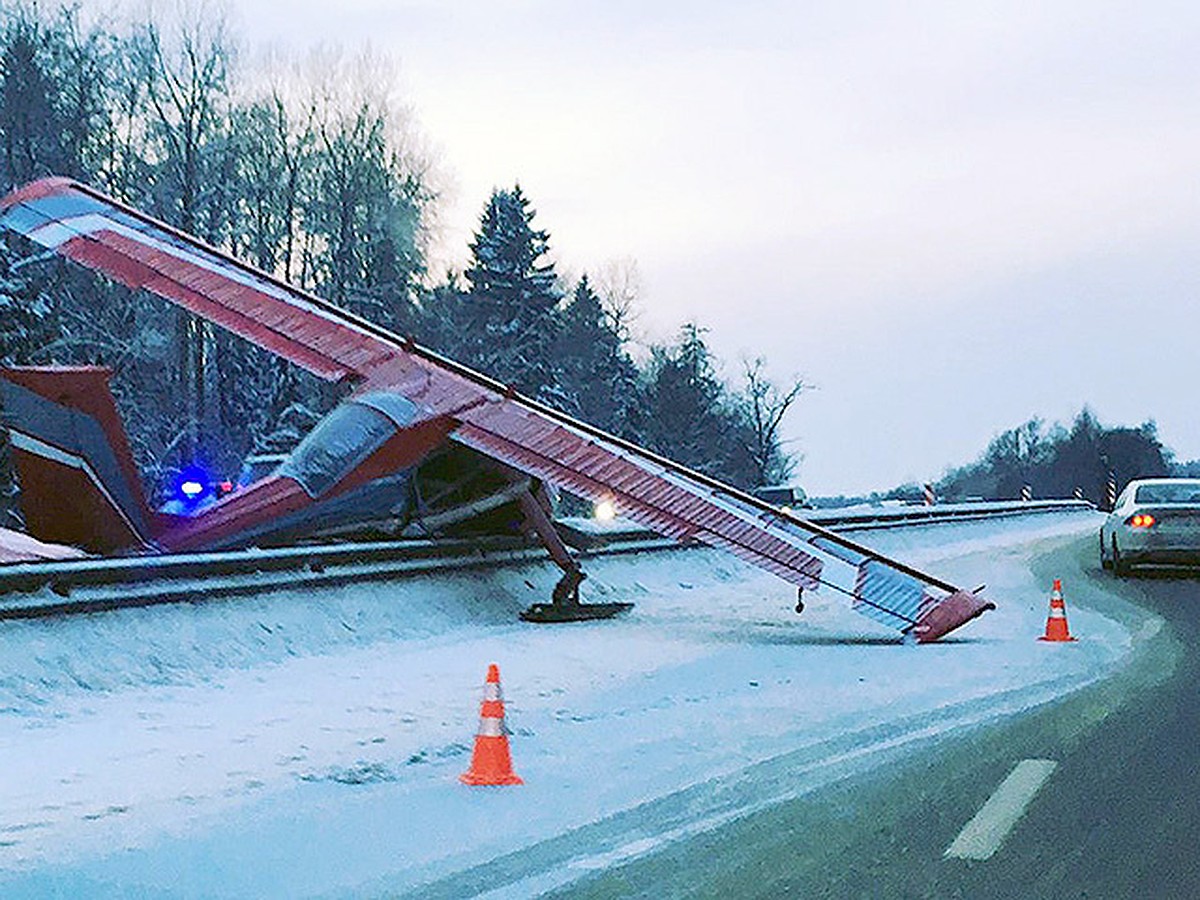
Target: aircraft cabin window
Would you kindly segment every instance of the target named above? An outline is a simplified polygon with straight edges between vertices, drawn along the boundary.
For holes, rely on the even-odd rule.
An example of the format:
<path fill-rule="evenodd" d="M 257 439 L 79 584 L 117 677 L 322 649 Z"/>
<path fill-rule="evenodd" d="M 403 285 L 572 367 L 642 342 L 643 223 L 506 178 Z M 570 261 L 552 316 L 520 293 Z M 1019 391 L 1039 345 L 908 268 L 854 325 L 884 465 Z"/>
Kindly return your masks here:
<path fill-rule="evenodd" d="M 369 407 L 350 402 L 335 409 L 312 430 L 297 447 L 289 459 L 279 470 L 280 475 L 296 479 L 311 497 L 316 498 L 324 494 L 396 433 L 396 426 L 388 417 Z"/>

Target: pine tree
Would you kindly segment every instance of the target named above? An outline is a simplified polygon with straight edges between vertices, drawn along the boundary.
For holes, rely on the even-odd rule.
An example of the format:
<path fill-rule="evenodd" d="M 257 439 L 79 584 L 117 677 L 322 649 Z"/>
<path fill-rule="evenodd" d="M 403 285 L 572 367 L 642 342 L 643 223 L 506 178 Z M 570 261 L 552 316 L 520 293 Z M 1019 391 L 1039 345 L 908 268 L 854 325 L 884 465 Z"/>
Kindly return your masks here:
<path fill-rule="evenodd" d="M 637 370 L 624 348 L 621 338 L 614 329 L 602 302 L 585 274 L 581 278 L 561 316 L 562 323 L 557 344 L 556 356 L 562 367 L 562 387 L 566 411 L 606 430 L 619 433 L 625 428 L 627 413 L 636 389 Z"/>
<path fill-rule="evenodd" d="M 718 448 L 723 442 L 727 424 L 722 415 L 723 387 L 716 374 L 711 355 L 703 338 L 703 330 L 692 322 L 682 327 L 677 343 L 669 347 L 653 346 L 639 402 L 634 410 L 633 423 L 637 435 L 649 448 L 713 475 L 722 474 L 724 469 Z"/>
<path fill-rule="evenodd" d="M 470 342 L 466 339 L 471 326 L 468 319 L 469 301 L 468 294 L 462 289 L 457 273 L 450 271 L 442 282 L 422 292 L 415 318 L 413 332 L 418 341 L 445 356 L 467 363 L 472 361 Z"/>
<path fill-rule="evenodd" d="M 467 322 L 469 332 L 464 342 L 469 362 L 520 391 L 561 406 L 563 401 L 553 349 L 560 326 L 558 307 L 561 299 L 552 262 L 542 261 L 548 251 L 548 232 L 531 226 L 535 214 L 518 185 L 511 191 L 495 189 L 481 217 L 480 229 L 471 245 L 473 260 L 465 274 L 470 286 Z"/>

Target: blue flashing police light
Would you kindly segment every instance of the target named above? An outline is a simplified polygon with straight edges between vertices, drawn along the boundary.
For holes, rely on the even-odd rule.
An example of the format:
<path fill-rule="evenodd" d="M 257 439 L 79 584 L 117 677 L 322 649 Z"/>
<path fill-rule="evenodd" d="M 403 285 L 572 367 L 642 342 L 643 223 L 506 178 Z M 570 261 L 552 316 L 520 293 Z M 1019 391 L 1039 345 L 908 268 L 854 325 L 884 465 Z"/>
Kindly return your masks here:
<path fill-rule="evenodd" d="M 204 490 L 204 486 L 198 481 L 189 478 L 181 482 L 179 489 L 184 498 L 188 500 L 193 500 L 200 496 Z"/>
<path fill-rule="evenodd" d="M 191 505 L 202 499 L 210 490 L 210 478 L 202 467 L 191 465 L 183 469 L 179 474 L 175 483 L 176 495 L 184 504 Z"/>

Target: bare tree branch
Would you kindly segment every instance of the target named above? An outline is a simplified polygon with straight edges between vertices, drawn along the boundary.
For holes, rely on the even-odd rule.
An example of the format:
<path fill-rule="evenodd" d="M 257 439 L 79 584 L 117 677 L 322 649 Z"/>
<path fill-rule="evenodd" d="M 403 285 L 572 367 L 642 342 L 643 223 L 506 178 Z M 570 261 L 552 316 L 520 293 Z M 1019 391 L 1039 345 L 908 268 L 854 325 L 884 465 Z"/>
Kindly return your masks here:
<path fill-rule="evenodd" d="M 746 385 L 743 396 L 750 427 L 750 441 L 747 449 L 757 470 L 760 485 L 787 478 L 795 463 L 783 453 L 779 432 L 783 419 L 801 393 L 812 386 L 798 377 L 791 378 L 786 388 L 779 388 L 765 373 L 766 361 L 761 357 L 743 359 L 743 375 Z"/>

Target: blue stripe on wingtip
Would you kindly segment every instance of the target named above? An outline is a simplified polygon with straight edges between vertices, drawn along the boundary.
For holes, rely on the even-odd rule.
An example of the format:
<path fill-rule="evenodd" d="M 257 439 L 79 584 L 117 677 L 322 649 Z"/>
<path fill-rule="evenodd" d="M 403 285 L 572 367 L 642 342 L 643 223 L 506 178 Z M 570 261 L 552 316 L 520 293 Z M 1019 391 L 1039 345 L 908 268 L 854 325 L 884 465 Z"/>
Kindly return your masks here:
<path fill-rule="evenodd" d="M 0 226 L 27 236 L 36 229 L 57 221 L 91 213 L 111 214 L 112 207 L 84 195 L 73 193 L 56 195 L 23 201 L 12 207 L 0 217 Z"/>

